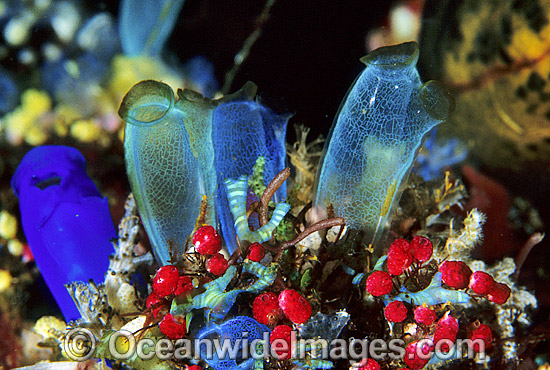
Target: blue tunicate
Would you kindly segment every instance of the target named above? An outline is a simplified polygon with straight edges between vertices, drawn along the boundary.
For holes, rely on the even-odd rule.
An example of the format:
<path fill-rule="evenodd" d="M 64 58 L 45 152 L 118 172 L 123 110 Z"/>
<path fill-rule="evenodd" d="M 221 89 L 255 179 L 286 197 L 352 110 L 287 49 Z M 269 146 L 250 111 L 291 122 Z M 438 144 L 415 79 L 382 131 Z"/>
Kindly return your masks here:
<path fill-rule="evenodd" d="M 103 12 L 95 15 L 86 22 L 79 31 L 77 37 L 77 42 L 80 48 L 102 60 L 109 61 L 115 54 L 120 52 L 120 43 L 119 36 L 117 32 L 116 22 L 113 17 L 113 16 L 106 12 Z"/>
<path fill-rule="evenodd" d="M 360 60 L 367 66 L 350 89 L 333 125 L 316 182 L 315 206 L 319 215 L 327 214 L 327 207 L 332 206 L 336 215 L 344 217 L 349 228 L 364 230 L 366 242 L 375 243 L 381 236 L 392 209 L 399 199 L 400 187 L 407 178 L 416 153 L 425 135 L 436 125 L 446 118 L 454 106 L 452 98 L 442 86 L 433 80 L 422 84 L 415 66 L 418 58 L 418 45 L 412 41 L 404 44 L 379 48 Z"/>
<path fill-rule="evenodd" d="M 196 56 L 185 62 L 183 66 L 183 72 L 186 80 L 190 81 L 194 88 L 205 97 L 212 98 L 218 90 L 219 86 L 215 76 L 213 63 L 204 57 Z"/>
<path fill-rule="evenodd" d="M 208 351 L 205 344 L 200 344 L 200 350 L 201 356 L 208 364 L 216 370 L 242 370 L 251 369 L 254 365 L 256 360 L 252 356 L 251 350 L 257 350 L 249 345 L 255 340 L 265 341 L 260 345 L 268 346 L 270 331 L 266 326 L 247 316 L 238 316 L 220 325 L 212 325 L 202 330 L 198 337 L 199 343 L 208 343 L 213 344 L 213 351 Z M 223 358 L 219 358 L 216 346 L 217 341 L 220 350 L 224 344 L 228 350 Z M 258 361 L 262 362 L 261 357 Z M 256 353 L 260 354 L 264 351 Z"/>
<path fill-rule="evenodd" d="M 287 122 L 290 115 L 278 115 L 269 109 L 254 101 L 234 101 L 219 105 L 214 112 L 213 123 L 213 142 L 215 150 L 215 159 L 218 183 L 218 218 L 222 227 L 222 233 L 231 254 L 237 247 L 233 216 L 230 209 L 224 182 L 228 178 L 238 178 L 243 175 L 252 175 L 254 166 L 258 157 L 262 155 L 265 159 L 264 174 L 264 181 L 266 185 L 281 171 L 285 168 L 285 139 Z M 274 195 L 273 199 L 276 203 L 286 198 L 286 186 L 284 182 Z"/>
<path fill-rule="evenodd" d="M 454 137 L 440 144 L 436 140 L 437 127 L 431 131 L 431 132 L 424 144 L 425 152 L 421 151 L 417 158 L 413 168 L 413 172 L 422 176 L 426 181 L 435 179 L 441 176 L 444 169 L 459 163 L 465 160 L 468 153 L 466 145 Z"/>
<path fill-rule="evenodd" d="M 115 251 L 111 242 L 117 235 L 110 216 L 107 199 L 102 197 L 94 183 L 86 174 L 85 161 L 80 152 L 73 148 L 62 146 L 39 146 L 28 152 L 17 169 L 11 182 L 12 189 L 19 198 L 23 229 L 39 269 L 56 300 L 66 320 L 78 319 L 80 315 L 75 304 L 64 285 L 74 281 L 88 281 L 92 279 L 97 282 L 102 282 L 109 265 L 109 256 Z"/>
<path fill-rule="evenodd" d="M 175 24 L 185 0 L 153 0 L 149 1 L 137 0 L 122 0 L 119 18 L 119 33 L 123 51 L 125 55 L 131 56 L 144 55 L 152 57 L 158 57 L 166 41 L 170 35 Z"/>
<path fill-rule="evenodd" d="M 2 92 L 0 95 L 0 114 L 4 114 L 9 112 L 14 109 L 17 105 L 19 100 L 19 90 L 16 84 L 11 77 L 7 71 L 0 67 L 0 91 Z"/>
<path fill-rule="evenodd" d="M 90 53 L 85 53 L 72 60 L 66 58 L 53 62 L 44 63 L 41 67 L 41 84 L 48 93 L 54 97 L 58 104 L 65 104 L 71 106 L 78 107 L 80 113 L 85 116 L 93 114 L 96 108 L 95 103 L 97 93 L 96 89 L 99 84 L 102 83 L 109 69 L 109 61 L 101 59 Z"/>

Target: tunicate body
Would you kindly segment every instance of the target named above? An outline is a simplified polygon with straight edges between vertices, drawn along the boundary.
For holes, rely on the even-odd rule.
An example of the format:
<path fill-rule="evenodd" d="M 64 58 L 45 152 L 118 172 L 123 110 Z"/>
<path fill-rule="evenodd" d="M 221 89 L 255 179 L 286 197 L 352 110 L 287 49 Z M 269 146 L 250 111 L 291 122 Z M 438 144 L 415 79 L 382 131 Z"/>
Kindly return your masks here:
<path fill-rule="evenodd" d="M 416 153 L 422 142 L 423 137 L 435 126 L 446 118 L 452 109 L 453 100 L 444 88 L 434 80 L 422 84 L 415 66 L 418 56 L 418 47 L 415 42 L 379 48 L 361 59 L 367 66 L 352 86 L 340 108 L 325 148 L 324 155 L 317 178 L 315 204 L 318 214 L 327 214 L 327 207 L 332 206 L 336 215 L 344 217 L 349 227 L 365 232 L 365 242 L 374 243 L 380 238 L 393 206 L 399 198 L 399 188 L 407 178 Z"/>
<path fill-rule="evenodd" d="M 95 103 L 97 91 L 93 87 L 98 85 L 109 70 L 109 60 L 99 58 L 92 53 L 84 53 L 73 60 L 67 58 L 45 63 L 41 66 L 40 71 L 41 83 L 45 90 L 59 102 L 71 106 L 78 107 L 79 111 L 84 115 L 89 115 L 93 114 L 96 108 Z M 77 94 L 73 93 L 76 91 L 80 92 Z"/>
<path fill-rule="evenodd" d="M 4 114 L 10 111 L 17 106 L 18 101 L 19 97 L 19 90 L 15 82 L 8 72 L 2 68 L 0 68 L 0 87 L 2 94 L 0 97 L 0 114 Z"/>
<path fill-rule="evenodd" d="M 19 199 L 23 229 L 39 269 L 67 321 L 81 318 L 77 308 L 64 285 L 74 281 L 88 282 L 91 278 L 97 283 L 102 283 L 109 264 L 109 257 L 114 251 L 111 240 L 118 237 L 110 216 L 107 198 L 102 197 L 94 183 L 86 174 L 85 160 L 78 150 L 63 146 L 40 146 L 29 151 L 23 159 L 12 178 L 11 185 Z"/>
<path fill-rule="evenodd" d="M 269 109 L 254 101 L 234 101 L 219 105 L 214 113 L 213 128 L 213 136 L 218 184 L 218 203 L 217 210 L 224 237 L 230 254 L 237 248 L 234 218 L 231 212 L 224 183 L 225 179 L 236 179 L 243 175 L 252 175 L 256 160 L 260 156 L 265 157 L 264 174 L 264 180 L 266 184 L 285 168 L 285 138 L 288 115 L 278 115 Z M 273 197 L 273 201 L 278 202 L 286 198 L 286 186 L 284 182 Z"/>
<path fill-rule="evenodd" d="M 172 89 L 167 85 L 156 81 L 146 80 L 137 84 L 127 93 L 120 107 L 119 114 L 126 122 L 124 145 L 127 171 L 131 187 L 144 225 L 147 231 L 156 259 L 162 264 L 166 264 L 170 261 L 169 251 L 170 247 L 181 254 L 198 218 L 203 197 L 213 198 L 215 189 L 215 174 L 213 166 L 214 155 L 211 140 L 213 104 L 198 94 L 188 91 L 178 91 L 179 99 L 176 103 Z"/>
<path fill-rule="evenodd" d="M 212 98 L 219 89 L 219 85 L 215 75 L 215 68 L 213 63 L 204 57 L 200 56 L 195 56 L 185 62 L 183 66 L 183 72 L 186 81 L 190 81 L 193 86 L 193 88 L 207 98 Z"/>
<path fill-rule="evenodd" d="M 209 341 L 211 343 L 218 341 L 219 346 L 230 345 L 231 349 L 226 352 L 223 358 L 218 358 L 218 351 L 214 349 L 211 354 L 206 350 L 205 346 L 201 345 L 201 357 L 212 367 L 217 370 L 242 370 L 251 369 L 254 365 L 256 361 L 263 363 L 261 352 L 257 352 L 260 356 L 259 360 L 255 360 L 249 350 L 256 350 L 249 345 L 256 340 L 265 341 L 262 345 L 268 345 L 270 331 L 266 326 L 247 316 L 238 316 L 219 325 L 214 324 L 206 328 L 199 334 L 198 339 L 201 343 Z"/>
<path fill-rule="evenodd" d="M 144 55 L 157 58 L 160 54 L 166 41 L 170 35 L 177 20 L 185 0 L 154 0 L 150 1 L 134 0 L 122 0 L 120 7 L 121 9 L 119 19 L 119 33 L 124 54 L 130 56 Z"/>

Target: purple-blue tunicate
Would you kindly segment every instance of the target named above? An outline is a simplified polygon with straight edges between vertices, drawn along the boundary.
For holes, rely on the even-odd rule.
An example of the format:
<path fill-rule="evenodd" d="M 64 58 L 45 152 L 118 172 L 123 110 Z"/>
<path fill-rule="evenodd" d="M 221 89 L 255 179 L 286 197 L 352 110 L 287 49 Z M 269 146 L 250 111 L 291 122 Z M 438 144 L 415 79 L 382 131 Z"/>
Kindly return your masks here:
<path fill-rule="evenodd" d="M 265 159 L 264 180 L 266 186 L 285 166 L 285 148 L 284 144 L 287 122 L 291 115 L 279 115 L 255 101 L 234 101 L 221 104 L 214 110 L 213 119 L 212 137 L 215 154 L 215 164 L 218 181 L 218 192 L 217 215 L 222 229 L 222 233 L 230 253 L 237 248 L 237 233 L 234 218 L 230 210 L 230 206 L 223 180 L 230 178 L 235 179 L 243 175 L 252 175 L 254 166 L 258 157 L 262 155 Z M 277 202 L 286 199 L 286 184 L 283 183 L 274 195 L 273 200 Z"/>
<path fill-rule="evenodd" d="M 268 346 L 270 330 L 264 325 L 259 323 L 251 317 L 243 316 L 238 316 L 219 325 L 214 324 L 202 330 L 197 337 L 200 342 L 204 342 L 209 340 L 213 342 L 220 341 L 219 346 L 224 346 L 231 349 L 224 353 L 221 359 L 217 351 L 211 351 L 211 354 L 206 351 L 204 346 L 200 345 L 201 357 L 212 367 L 217 370 L 245 370 L 253 368 L 255 364 L 255 359 L 251 350 L 260 356 L 258 360 L 263 363 L 260 352 L 255 348 L 250 345 L 255 341 L 262 346 Z"/>
<path fill-rule="evenodd" d="M 66 320 L 78 319 L 80 315 L 75 304 L 64 285 L 73 281 L 88 281 L 92 279 L 97 282 L 102 282 L 109 265 L 109 257 L 114 251 L 111 241 L 117 235 L 110 216 L 107 199 L 102 197 L 92 180 L 87 176 L 84 157 L 77 149 L 64 146 L 39 146 L 28 152 L 22 160 L 11 181 L 12 188 L 19 199 L 23 230 L 33 253 L 36 263 L 59 306 Z"/>

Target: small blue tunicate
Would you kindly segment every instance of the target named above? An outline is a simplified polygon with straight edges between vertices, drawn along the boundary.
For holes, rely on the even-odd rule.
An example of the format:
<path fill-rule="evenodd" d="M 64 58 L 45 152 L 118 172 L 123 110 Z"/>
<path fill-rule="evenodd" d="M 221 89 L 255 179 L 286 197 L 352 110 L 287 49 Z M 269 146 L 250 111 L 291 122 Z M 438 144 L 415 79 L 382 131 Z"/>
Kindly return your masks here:
<path fill-rule="evenodd" d="M 214 324 L 202 330 L 198 337 L 198 343 L 205 343 L 200 345 L 200 350 L 201 356 L 208 364 L 216 370 L 244 370 L 251 369 L 254 365 L 256 360 L 252 356 L 251 350 L 256 352 L 257 348 L 251 348 L 251 344 L 256 340 L 263 341 L 263 346 L 268 346 L 270 331 L 266 326 L 247 316 L 238 316 L 219 325 Z M 224 357 L 220 358 L 217 354 L 222 352 L 215 349 L 216 344 L 220 350 L 224 344 L 227 350 Z M 206 343 L 212 344 L 213 349 L 209 352 Z M 257 352 L 261 357 L 261 353 Z"/>
<path fill-rule="evenodd" d="M 212 98 L 219 88 L 217 79 L 216 81 L 214 64 L 204 57 L 200 56 L 196 56 L 185 62 L 183 66 L 183 73 L 185 77 L 197 91 L 207 98 Z"/>
<path fill-rule="evenodd" d="M 102 60 L 109 61 L 115 54 L 120 52 L 120 42 L 115 20 L 112 15 L 107 12 L 103 12 L 93 16 L 82 26 L 77 35 L 77 43 L 80 48 Z"/>
<path fill-rule="evenodd" d="M 430 133 L 423 146 L 424 149 L 420 151 L 413 168 L 413 172 L 422 176 L 427 181 L 435 179 L 441 176 L 445 168 L 455 165 L 465 160 L 468 154 L 466 145 L 456 138 L 452 138 L 442 143 L 437 142 L 436 136 L 437 128 L 434 128 Z"/>
<path fill-rule="evenodd" d="M 453 100 L 444 87 L 433 80 L 422 84 L 415 66 L 418 58 L 418 46 L 414 41 L 403 44 L 379 48 L 360 60 L 367 66 L 350 89 L 333 125 L 316 182 L 315 205 L 318 217 L 326 216 L 328 207 L 332 206 L 336 215 L 344 217 L 348 226 L 364 232 L 366 242 L 375 243 L 382 234 L 394 206 L 399 198 L 401 185 L 406 181 L 416 153 L 422 142 L 423 137 L 436 125 L 446 119 L 453 107 Z"/>
<path fill-rule="evenodd" d="M 3 91 L 0 95 L 0 114 L 4 114 L 9 112 L 14 109 L 17 105 L 19 100 L 19 90 L 16 84 L 8 72 L 0 67 L 0 91 Z"/>
<path fill-rule="evenodd" d="M 170 35 L 178 19 L 178 17 L 185 0 L 152 0 L 148 1 L 138 0 L 121 0 L 119 19 L 119 32 L 122 48 L 125 55 L 132 56 L 145 55 L 143 56 L 157 57 L 159 56 L 166 41 Z"/>
<path fill-rule="evenodd" d="M 80 113 L 85 116 L 93 114 L 96 108 L 95 103 L 97 93 L 96 88 L 104 79 L 109 69 L 109 61 L 101 59 L 90 53 L 84 53 L 73 60 L 65 58 L 52 62 L 44 63 L 41 67 L 41 83 L 45 90 L 60 104 L 65 104 L 71 106 L 78 107 Z"/>
<path fill-rule="evenodd" d="M 102 282 L 109 265 L 109 256 L 115 251 L 111 242 L 117 235 L 111 219 L 107 199 L 102 197 L 94 183 L 86 174 L 85 161 L 80 152 L 74 148 L 62 146 L 39 146 L 28 152 L 21 162 L 11 181 L 12 188 L 19 200 L 23 229 L 39 269 L 67 321 L 81 318 L 77 308 L 64 285 L 74 281 L 89 281 Z"/>

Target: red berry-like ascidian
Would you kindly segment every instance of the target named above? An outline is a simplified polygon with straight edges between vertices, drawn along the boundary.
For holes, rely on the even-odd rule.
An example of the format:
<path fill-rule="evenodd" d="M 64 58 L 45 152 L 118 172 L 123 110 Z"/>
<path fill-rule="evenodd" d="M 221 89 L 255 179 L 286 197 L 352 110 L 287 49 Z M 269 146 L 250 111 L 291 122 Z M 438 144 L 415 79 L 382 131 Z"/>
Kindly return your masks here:
<path fill-rule="evenodd" d="M 306 322 L 311 316 L 312 312 L 312 308 L 309 302 L 301 295 L 296 291 L 292 289 L 286 289 L 279 294 L 278 301 L 279 305 L 283 311 L 284 315 L 291 321 L 296 324 L 300 324 Z"/>
<path fill-rule="evenodd" d="M 286 325 L 277 325 L 273 330 L 270 335 L 270 343 L 277 356 L 279 360 L 283 360 L 289 358 L 291 354 L 292 349 L 291 336 L 292 328 Z"/>
<path fill-rule="evenodd" d="M 472 341 L 481 339 L 484 343 L 484 348 L 477 343 L 473 344 L 473 348 L 475 352 L 485 351 L 491 347 L 493 340 L 493 336 L 492 331 L 489 326 L 483 324 L 479 324 L 479 326 L 470 333 L 469 337 Z"/>
<path fill-rule="evenodd" d="M 207 260 L 206 265 L 207 271 L 211 273 L 216 276 L 224 274 L 228 267 L 228 262 L 225 258 L 221 253 L 216 253 Z"/>
<path fill-rule="evenodd" d="M 411 264 L 413 259 L 412 259 L 411 255 L 398 248 L 390 249 L 387 256 L 387 266 L 388 272 L 392 275 L 397 276 L 402 274 L 404 270 L 408 268 Z"/>
<path fill-rule="evenodd" d="M 397 239 L 393 241 L 390 246 L 390 251 L 396 249 L 398 249 L 408 254 L 410 251 L 411 246 L 409 242 L 407 240 L 403 239 Z"/>
<path fill-rule="evenodd" d="M 418 306 L 414 311 L 414 317 L 416 322 L 424 325 L 429 326 L 434 323 L 437 318 L 437 316 L 435 312 L 431 309 L 425 306 Z"/>
<path fill-rule="evenodd" d="M 264 247 L 260 244 L 256 242 L 250 245 L 248 251 L 248 259 L 249 259 L 254 262 L 259 262 L 263 259 L 265 255 L 265 251 Z"/>
<path fill-rule="evenodd" d="M 360 367 L 354 369 L 361 370 L 380 370 L 380 366 L 378 362 L 373 359 L 369 358 L 361 361 L 359 365 Z"/>
<path fill-rule="evenodd" d="M 221 238 L 213 227 L 209 225 L 203 226 L 198 229 L 193 236 L 192 242 L 194 246 L 196 251 L 200 254 L 205 255 L 212 255 L 219 252 L 222 247 L 222 243 Z"/>
<path fill-rule="evenodd" d="M 191 366 L 187 365 L 186 368 L 186 370 L 204 370 L 198 365 L 193 365 Z"/>
<path fill-rule="evenodd" d="M 407 316 L 407 309 L 405 305 L 400 301 L 395 300 L 389 303 L 384 310 L 384 314 L 387 320 L 391 322 L 401 322 L 405 320 Z"/>
<path fill-rule="evenodd" d="M 174 295 L 177 296 L 182 294 L 193 289 L 193 284 L 191 279 L 187 276 L 180 276 L 178 280 L 176 290 L 174 291 Z"/>
<path fill-rule="evenodd" d="M 177 321 L 176 318 L 169 313 L 167 313 L 159 324 L 159 327 L 162 333 L 172 340 L 181 339 L 186 333 L 186 324 L 185 319 L 181 319 L 181 321 Z"/>
<path fill-rule="evenodd" d="M 274 293 L 270 292 L 266 292 L 261 294 L 254 300 L 253 305 L 253 316 L 255 320 L 265 325 L 273 326 L 279 321 L 283 318 L 283 312 L 279 305 L 278 300 L 278 296 Z"/>
<path fill-rule="evenodd" d="M 169 302 L 163 298 L 158 296 L 155 292 L 153 292 L 147 297 L 146 302 L 146 308 L 150 308 L 154 306 L 157 307 L 152 310 L 153 319 L 157 317 L 160 310 L 165 307 L 168 307 Z"/>
<path fill-rule="evenodd" d="M 171 294 L 176 290 L 179 277 L 179 271 L 175 266 L 171 265 L 167 265 L 159 268 L 153 280 L 153 290 L 158 296 L 163 297 L 167 296 Z"/>
<path fill-rule="evenodd" d="M 442 281 L 450 287 L 457 289 L 462 289 L 468 287 L 470 276 L 472 273 L 471 269 L 464 263 L 460 261 L 445 261 L 439 266 L 439 270 L 442 274 Z"/>
<path fill-rule="evenodd" d="M 431 357 L 431 353 L 432 349 L 428 342 L 416 341 L 409 343 L 405 349 L 405 353 L 403 359 L 406 364 L 411 370 L 415 370 L 423 368 L 429 361 Z"/>
<path fill-rule="evenodd" d="M 375 271 L 367 278 L 366 285 L 366 289 L 371 295 L 375 296 L 379 296 L 389 294 L 393 288 L 393 284 L 391 276 L 387 272 L 381 271 Z"/>
<path fill-rule="evenodd" d="M 410 251 L 410 244 L 407 240 L 403 239 L 397 239 L 392 242 L 389 250 L 387 260 L 387 266 L 388 272 L 392 275 L 401 275 L 405 269 L 407 269 L 411 264 L 413 260 Z"/>
<path fill-rule="evenodd" d="M 421 263 L 426 262 L 430 259 L 433 253 L 433 246 L 430 240 L 425 237 L 421 236 L 416 236 L 411 240 L 410 247 L 410 253 L 413 257 L 414 260 Z"/>
<path fill-rule="evenodd" d="M 495 284 L 493 277 L 489 274 L 485 272 L 481 271 L 474 271 L 470 277 L 469 284 L 469 288 L 475 293 L 481 295 L 485 295 L 489 293 L 493 288 Z"/>
<path fill-rule="evenodd" d="M 458 333 L 459 327 L 457 319 L 449 315 L 451 314 L 449 310 L 438 322 L 436 328 L 433 341 L 435 346 L 443 353 L 447 353 L 452 346 L 447 343 L 442 342 L 442 343 L 438 345 L 438 341 L 446 339 L 455 344 L 456 337 Z"/>
<path fill-rule="evenodd" d="M 510 296 L 511 292 L 511 290 L 507 285 L 503 283 L 499 283 L 495 282 L 495 284 L 491 290 L 488 294 L 488 299 L 493 302 L 497 304 L 503 304 L 507 301 Z"/>

